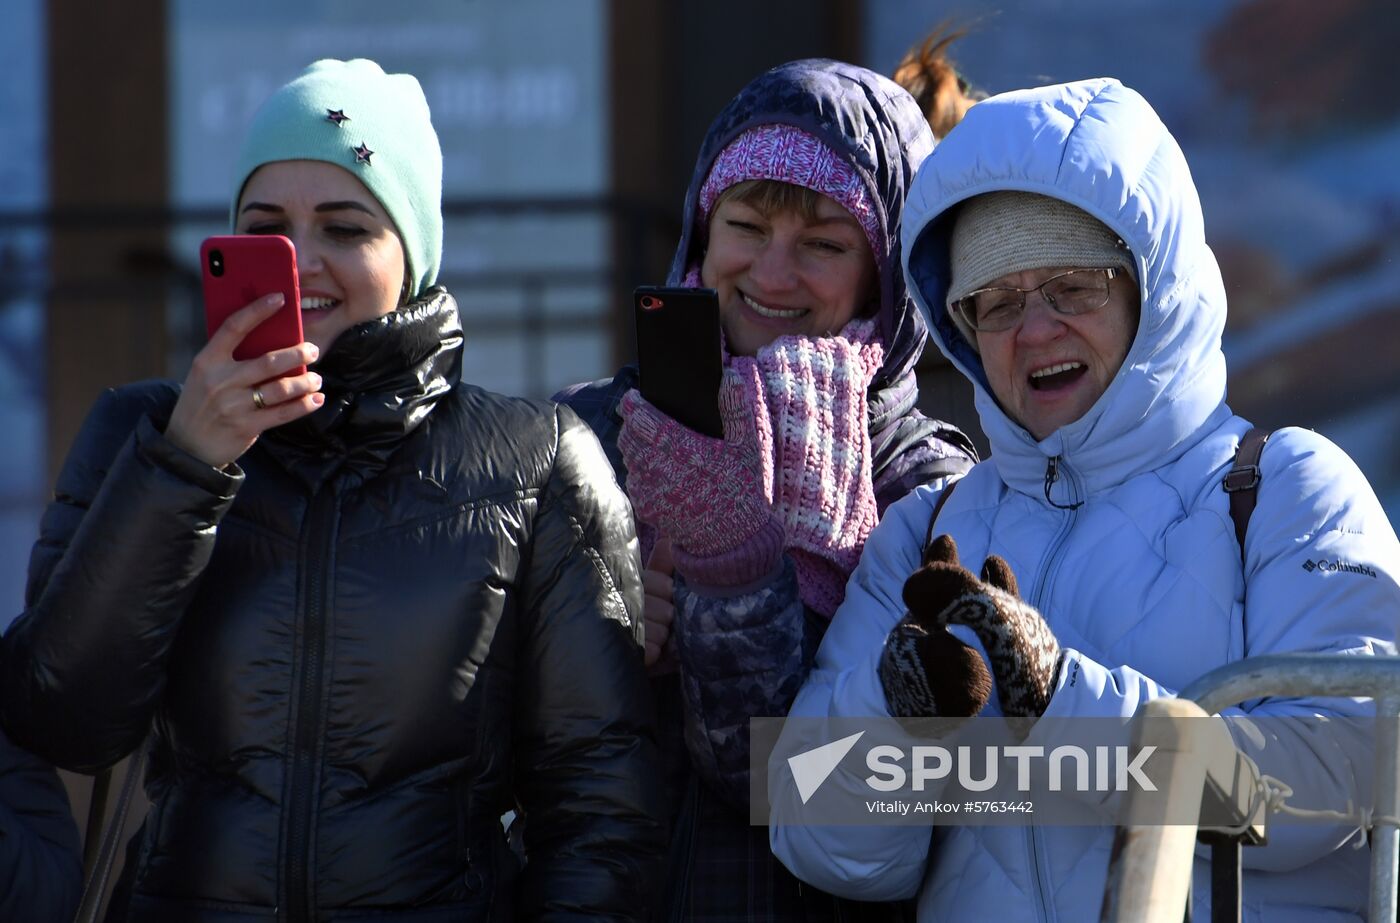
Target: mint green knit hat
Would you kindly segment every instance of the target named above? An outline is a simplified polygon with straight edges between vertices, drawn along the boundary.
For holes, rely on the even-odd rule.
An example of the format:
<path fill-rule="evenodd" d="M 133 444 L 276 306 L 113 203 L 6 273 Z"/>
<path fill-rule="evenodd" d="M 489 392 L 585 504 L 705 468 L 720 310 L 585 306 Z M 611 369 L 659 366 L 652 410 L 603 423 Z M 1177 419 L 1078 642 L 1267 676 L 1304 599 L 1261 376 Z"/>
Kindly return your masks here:
<path fill-rule="evenodd" d="M 236 162 L 231 219 L 234 223 L 243 188 L 254 171 L 266 163 L 291 160 L 324 161 L 344 168 L 361 181 L 385 209 L 399 233 L 408 262 L 409 300 L 416 298 L 434 283 L 440 270 L 442 247 L 442 154 L 421 86 L 411 74 L 387 74 L 374 60 L 316 60 L 295 79 L 278 90 L 256 112 Z"/>

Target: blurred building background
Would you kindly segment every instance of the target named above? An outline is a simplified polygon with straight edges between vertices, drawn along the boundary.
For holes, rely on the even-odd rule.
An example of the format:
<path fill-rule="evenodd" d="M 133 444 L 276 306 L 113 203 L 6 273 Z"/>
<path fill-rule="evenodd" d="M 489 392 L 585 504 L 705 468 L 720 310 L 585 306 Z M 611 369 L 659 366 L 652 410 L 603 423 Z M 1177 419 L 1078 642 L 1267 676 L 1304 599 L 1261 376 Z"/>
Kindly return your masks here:
<path fill-rule="evenodd" d="M 1221 261 L 1232 303 L 1227 339 L 1232 406 L 1266 426 L 1312 426 L 1342 444 L 1368 474 L 1395 522 L 1400 516 L 1400 87 L 1393 49 L 1400 47 L 1400 7 L 1391 0 L 1014 0 L 993 6 L 970 0 L 512 0 L 405 0 L 395 4 L 348 0 L 252 0 L 226 5 L 186 0 L 102 4 L 89 0 L 3 0 L 0 9 L 0 627 L 21 610 L 25 563 L 55 471 L 99 389 L 147 376 L 180 377 L 203 336 L 196 255 L 201 237 L 225 230 L 230 167 L 241 132 L 260 99 L 314 58 L 368 56 L 421 78 L 446 152 L 447 229 L 443 279 L 461 303 L 467 331 L 467 378 L 497 390 L 543 396 L 572 381 L 600 377 L 631 356 L 629 289 L 664 277 L 695 152 L 709 120 L 741 85 L 765 67 L 803 55 L 841 56 L 889 74 L 904 50 L 943 20 L 972 28 L 953 53 L 971 83 L 989 92 L 1098 75 L 1117 76 L 1147 95 L 1184 147 L 1204 199 L 1208 236 Z M 967 390 L 934 356 L 926 360 L 924 405 L 967 424 Z"/>

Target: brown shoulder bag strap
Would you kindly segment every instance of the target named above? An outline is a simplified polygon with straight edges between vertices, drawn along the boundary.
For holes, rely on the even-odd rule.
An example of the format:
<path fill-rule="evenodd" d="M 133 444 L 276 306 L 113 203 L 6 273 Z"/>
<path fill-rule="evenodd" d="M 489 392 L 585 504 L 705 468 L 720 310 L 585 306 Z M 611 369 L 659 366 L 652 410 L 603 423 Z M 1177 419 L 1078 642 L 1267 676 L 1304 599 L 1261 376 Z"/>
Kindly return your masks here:
<path fill-rule="evenodd" d="M 1229 496 L 1230 514 L 1234 524 L 1242 561 L 1245 557 L 1245 538 L 1249 521 L 1257 501 L 1257 489 L 1261 479 L 1260 459 L 1265 445 L 1273 433 L 1254 426 L 1243 436 L 1238 446 L 1233 465 L 1222 481 L 1222 487 Z"/>
<path fill-rule="evenodd" d="M 922 564 L 928 564 L 931 546 L 935 536 L 935 528 L 937 519 L 941 510 L 959 481 L 954 479 L 944 487 L 936 501 L 931 514 L 921 557 Z"/>

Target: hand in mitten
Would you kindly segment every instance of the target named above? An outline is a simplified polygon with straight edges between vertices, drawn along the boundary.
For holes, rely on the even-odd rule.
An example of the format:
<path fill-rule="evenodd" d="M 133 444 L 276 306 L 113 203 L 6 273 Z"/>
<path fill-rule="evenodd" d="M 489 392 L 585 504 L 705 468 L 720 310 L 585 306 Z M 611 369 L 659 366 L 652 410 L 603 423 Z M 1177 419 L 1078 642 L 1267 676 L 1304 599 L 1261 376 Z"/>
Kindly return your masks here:
<path fill-rule="evenodd" d="M 785 335 L 758 350 L 753 358 L 735 357 L 734 366 L 757 365 L 772 422 L 775 463 L 774 509 L 783 522 L 788 552 L 796 566 L 803 600 L 811 608 L 830 619 L 844 598 L 845 585 L 879 516 L 873 486 L 867 393 L 883 362 L 884 353 L 873 319 L 852 320 L 839 333 L 820 336 Z"/>
<path fill-rule="evenodd" d="M 996 683 L 1003 712 L 1007 717 L 1039 717 L 1047 708 L 1053 693 L 1061 652 L 1057 640 L 1039 612 L 1020 599 L 1015 576 L 1003 558 L 991 554 L 984 563 L 980 580 L 962 566 L 931 565 L 921 568 L 905 583 L 904 598 L 911 611 L 936 612 L 939 625 L 963 624 L 974 630 L 986 651 Z M 941 555 L 956 558 L 956 547 L 951 537 L 944 535 L 935 540 L 935 549 L 946 543 Z"/>
<path fill-rule="evenodd" d="M 619 408 L 624 421 L 617 443 L 627 469 L 627 491 L 639 519 L 656 527 L 672 543 L 675 567 L 690 580 L 701 584 L 730 586 L 756 581 L 774 571 L 783 549 L 783 529 L 772 508 L 773 485 L 772 436 L 761 385 L 755 374 L 746 377 L 729 368 L 720 389 L 719 402 L 725 436 L 722 440 L 704 436 L 670 419 L 633 390 L 624 395 Z"/>
<path fill-rule="evenodd" d="M 979 713 L 990 696 L 992 683 L 986 664 L 979 652 L 947 631 L 946 604 L 920 596 L 911 598 L 910 588 L 919 576 L 929 570 L 949 569 L 966 572 L 959 565 L 956 548 L 951 539 L 940 537 L 931 548 L 923 566 L 906 582 L 904 591 L 907 613 L 887 637 L 879 668 L 880 677 L 892 715 L 896 717 L 970 717 Z"/>

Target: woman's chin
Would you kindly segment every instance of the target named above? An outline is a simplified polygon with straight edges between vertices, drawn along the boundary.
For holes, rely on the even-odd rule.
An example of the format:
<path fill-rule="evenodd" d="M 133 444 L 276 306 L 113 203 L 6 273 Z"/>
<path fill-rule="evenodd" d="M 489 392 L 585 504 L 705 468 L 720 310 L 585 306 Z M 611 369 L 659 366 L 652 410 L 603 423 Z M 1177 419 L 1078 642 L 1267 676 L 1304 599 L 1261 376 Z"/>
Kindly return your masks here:
<path fill-rule="evenodd" d="M 336 310 L 317 312 L 302 311 L 303 336 L 305 341 L 314 344 L 323 355 L 344 328 Z"/>

